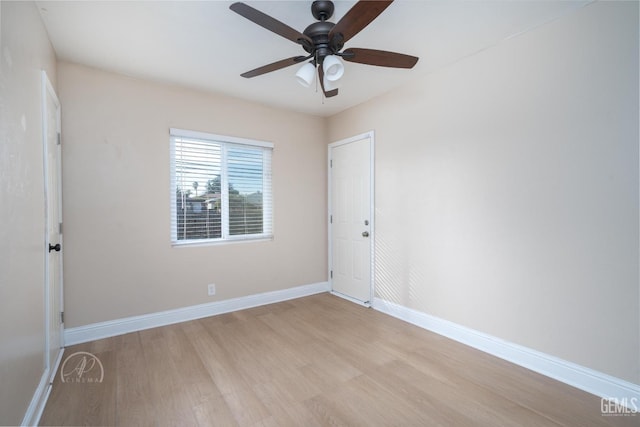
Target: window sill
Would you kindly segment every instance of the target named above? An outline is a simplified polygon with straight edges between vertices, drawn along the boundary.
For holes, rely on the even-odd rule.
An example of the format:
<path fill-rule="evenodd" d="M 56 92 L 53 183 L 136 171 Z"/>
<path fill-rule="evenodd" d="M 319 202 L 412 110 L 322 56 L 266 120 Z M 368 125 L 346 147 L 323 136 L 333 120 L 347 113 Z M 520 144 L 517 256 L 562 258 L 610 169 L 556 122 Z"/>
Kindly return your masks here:
<path fill-rule="evenodd" d="M 263 236 L 259 237 L 254 237 L 240 238 L 213 240 L 197 240 L 185 241 L 171 242 L 171 246 L 174 248 L 199 247 L 208 246 L 215 246 L 231 244 L 244 243 L 251 243 L 272 241 L 274 240 L 273 236 Z"/>

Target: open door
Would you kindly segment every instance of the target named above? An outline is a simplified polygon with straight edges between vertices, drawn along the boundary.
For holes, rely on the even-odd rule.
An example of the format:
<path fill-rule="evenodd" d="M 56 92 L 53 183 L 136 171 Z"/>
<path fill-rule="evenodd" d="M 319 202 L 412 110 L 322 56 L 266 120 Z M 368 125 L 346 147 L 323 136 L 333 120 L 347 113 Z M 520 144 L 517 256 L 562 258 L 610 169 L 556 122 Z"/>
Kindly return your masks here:
<path fill-rule="evenodd" d="M 42 76 L 43 128 L 45 196 L 46 221 L 45 236 L 45 320 L 46 324 L 45 353 L 45 370 L 49 372 L 51 383 L 63 352 L 63 300 L 62 229 L 61 163 L 60 104 L 53 88 L 44 70 Z"/>
<path fill-rule="evenodd" d="M 374 223 L 373 210 L 373 131 L 334 143 L 329 145 L 329 263 L 332 292 L 337 295 L 365 305 L 370 305 L 373 294 L 373 227 Z"/>

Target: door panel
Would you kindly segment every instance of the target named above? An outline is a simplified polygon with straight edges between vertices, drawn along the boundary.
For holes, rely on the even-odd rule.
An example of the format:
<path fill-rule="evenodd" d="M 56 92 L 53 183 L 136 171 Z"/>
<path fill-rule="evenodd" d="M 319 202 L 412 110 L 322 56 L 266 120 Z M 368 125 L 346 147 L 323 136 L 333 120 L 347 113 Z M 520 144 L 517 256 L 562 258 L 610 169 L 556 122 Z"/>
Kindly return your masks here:
<path fill-rule="evenodd" d="M 43 72 L 43 125 L 45 153 L 45 193 L 47 214 L 46 227 L 47 232 L 45 250 L 47 250 L 46 265 L 47 276 L 45 285 L 47 330 L 45 364 L 51 375 L 55 374 L 54 370 L 63 345 L 62 321 L 61 317 L 62 307 L 62 237 L 61 232 L 62 214 L 61 191 L 61 163 L 60 128 L 60 105 L 57 97 L 46 75 Z M 60 244 L 59 250 L 50 248 Z"/>
<path fill-rule="evenodd" d="M 330 199 L 332 220 L 330 226 L 331 263 L 332 275 L 332 288 L 334 292 L 364 303 L 371 300 L 372 209 L 371 208 L 371 137 L 367 136 L 330 146 L 331 165 L 330 172 Z"/>

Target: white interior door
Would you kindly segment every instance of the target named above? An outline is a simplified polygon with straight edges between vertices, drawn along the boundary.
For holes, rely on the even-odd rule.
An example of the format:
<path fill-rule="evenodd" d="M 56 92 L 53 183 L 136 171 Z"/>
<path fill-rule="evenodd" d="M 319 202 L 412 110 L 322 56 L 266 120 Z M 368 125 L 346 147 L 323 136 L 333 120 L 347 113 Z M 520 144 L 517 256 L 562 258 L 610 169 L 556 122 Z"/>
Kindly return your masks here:
<path fill-rule="evenodd" d="M 63 323 L 62 314 L 63 310 L 62 289 L 62 220 L 61 173 L 60 104 L 51 84 L 43 70 L 42 84 L 43 88 L 43 132 L 45 181 L 46 217 L 45 267 L 46 271 L 45 296 L 46 303 L 45 314 L 47 333 L 45 347 L 45 368 L 49 371 L 51 376 L 55 375 L 55 370 L 62 354 L 63 340 Z"/>
<path fill-rule="evenodd" d="M 373 132 L 354 137 L 329 145 L 330 170 L 329 174 L 330 204 L 330 277 L 333 292 L 337 294 L 362 303 L 369 304 L 372 296 L 373 213 L 372 205 L 373 195 L 372 163 L 373 155 Z"/>

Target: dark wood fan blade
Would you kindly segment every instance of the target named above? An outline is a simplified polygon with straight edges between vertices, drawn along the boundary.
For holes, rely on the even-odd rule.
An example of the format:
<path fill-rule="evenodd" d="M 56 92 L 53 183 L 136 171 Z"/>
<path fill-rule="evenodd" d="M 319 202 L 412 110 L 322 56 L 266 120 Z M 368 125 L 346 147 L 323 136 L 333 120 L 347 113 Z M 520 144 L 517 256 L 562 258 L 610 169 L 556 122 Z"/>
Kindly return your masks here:
<path fill-rule="evenodd" d="M 245 73 L 240 74 L 240 76 L 248 78 L 254 77 L 284 68 L 288 67 L 292 65 L 298 64 L 308 58 L 305 56 L 295 56 L 293 57 L 274 62 L 252 70 Z"/>
<path fill-rule="evenodd" d="M 329 33 L 329 39 L 332 41 L 335 35 L 342 34 L 342 38 L 338 44 L 343 44 L 362 30 L 387 8 L 394 0 L 379 1 L 381 0 L 370 1 L 366 0 L 360 0 L 339 20 Z"/>
<path fill-rule="evenodd" d="M 305 35 L 272 17 L 261 12 L 241 2 L 237 2 L 230 5 L 231 10 L 262 27 L 298 44 L 304 45 L 306 43 L 313 44 L 311 39 Z"/>
<path fill-rule="evenodd" d="M 418 57 L 392 52 L 372 49 L 350 48 L 343 51 L 342 58 L 346 61 L 370 65 L 398 68 L 411 68 L 416 64 L 419 59 Z"/>
<path fill-rule="evenodd" d="M 301 56 L 297 56 L 278 61 L 255 69 L 249 71 L 241 74 L 242 77 L 249 78 L 255 77 L 260 75 L 281 69 L 293 65 L 297 64 L 307 59 L 307 57 Z"/>
<path fill-rule="evenodd" d="M 319 75 L 320 84 L 324 94 L 326 98 L 329 98 L 338 95 L 338 89 L 334 89 L 329 91 L 326 91 L 324 85 L 324 73 L 322 65 L 321 65 L 317 67 Z"/>

